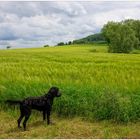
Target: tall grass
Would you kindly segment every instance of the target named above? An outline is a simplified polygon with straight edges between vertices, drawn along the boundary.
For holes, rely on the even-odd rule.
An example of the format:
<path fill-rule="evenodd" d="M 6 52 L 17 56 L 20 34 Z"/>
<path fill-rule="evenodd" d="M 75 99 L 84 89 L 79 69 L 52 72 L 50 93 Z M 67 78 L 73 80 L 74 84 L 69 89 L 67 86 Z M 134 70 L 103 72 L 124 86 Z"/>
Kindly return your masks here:
<path fill-rule="evenodd" d="M 113 119 L 113 120 L 126 122 L 130 121 L 139 120 L 140 116 L 140 54 L 115 54 L 107 53 L 105 46 L 82 45 L 82 47 L 77 46 L 73 46 L 48 48 L 27 49 L 5 50 L 0 50 L 0 96 L 1 100 L 12 99 L 21 99 L 30 96 L 35 96 L 44 94 L 52 85 L 58 86 L 61 90 L 63 96 L 55 101 L 54 107 L 53 109 L 58 115 L 70 117 L 75 116 L 79 116 L 84 117 L 88 119 Z"/>

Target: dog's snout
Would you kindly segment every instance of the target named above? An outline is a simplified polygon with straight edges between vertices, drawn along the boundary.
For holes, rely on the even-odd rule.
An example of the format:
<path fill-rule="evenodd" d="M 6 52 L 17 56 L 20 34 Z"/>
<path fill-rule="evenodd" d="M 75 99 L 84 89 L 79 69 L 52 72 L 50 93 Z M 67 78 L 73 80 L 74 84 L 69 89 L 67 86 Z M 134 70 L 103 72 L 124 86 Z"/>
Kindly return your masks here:
<path fill-rule="evenodd" d="M 60 97 L 61 95 L 60 91 L 59 93 L 58 91 L 57 97 Z"/>

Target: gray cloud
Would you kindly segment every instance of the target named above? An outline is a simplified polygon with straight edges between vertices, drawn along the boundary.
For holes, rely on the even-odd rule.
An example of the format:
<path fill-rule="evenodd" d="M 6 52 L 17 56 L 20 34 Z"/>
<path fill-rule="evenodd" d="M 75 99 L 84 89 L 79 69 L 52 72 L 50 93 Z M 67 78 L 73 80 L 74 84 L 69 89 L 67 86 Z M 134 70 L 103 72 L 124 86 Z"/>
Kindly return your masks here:
<path fill-rule="evenodd" d="M 120 2 L 122 1 L 114 2 L 86 2 L 76 1 L 78 2 L 54 1 L 50 1 L 46 2 L 0 2 L 0 48 L 5 48 L 6 45 L 10 45 L 14 47 L 37 47 L 46 44 L 54 45 L 61 41 L 67 42 L 66 41 L 72 40 L 86 36 L 100 31 L 101 27 L 106 23 L 111 20 L 118 21 L 130 18 L 136 19 L 140 19 L 140 2 Z"/>

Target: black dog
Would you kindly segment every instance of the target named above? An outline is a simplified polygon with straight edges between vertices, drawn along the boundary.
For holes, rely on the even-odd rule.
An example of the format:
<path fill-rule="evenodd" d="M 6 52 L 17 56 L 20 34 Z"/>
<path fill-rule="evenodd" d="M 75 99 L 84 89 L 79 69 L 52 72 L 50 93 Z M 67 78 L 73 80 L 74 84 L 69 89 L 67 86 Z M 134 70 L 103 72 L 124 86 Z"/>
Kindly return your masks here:
<path fill-rule="evenodd" d="M 25 118 L 25 119 L 23 123 L 24 130 L 26 130 L 26 123 L 29 118 L 31 114 L 31 110 L 34 109 L 38 110 L 43 112 L 43 120 L 45 120 L 46 119 L 46 115 L 47 115 L 47 124 L 50 124 L 50 114 L 53 103 L 54 96 L 55 97 L 60 97 L 61 95 L 60 91 L 59 93 L 59 88 L 55 87 L 52 87 L 48 92 L 48 93 L 43 96 L 37 97 L 29 97 L 21 101 L 17 101 L 7 100 L 8 103 L 13 104 L 20 104 L 20 114 L 21 112 L 19 119 L 17 120 L 19 129 L 21 126 L 20 127 L 20 123 L 22 120 L 24 116 Z"/>

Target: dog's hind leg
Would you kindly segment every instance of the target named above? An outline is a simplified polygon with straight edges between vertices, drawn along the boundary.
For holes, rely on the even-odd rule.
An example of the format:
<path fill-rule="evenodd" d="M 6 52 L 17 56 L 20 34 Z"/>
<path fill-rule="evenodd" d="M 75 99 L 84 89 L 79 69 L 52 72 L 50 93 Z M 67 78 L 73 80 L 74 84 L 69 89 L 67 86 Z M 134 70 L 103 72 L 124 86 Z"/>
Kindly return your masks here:
<path fill-rule="evenodd" d="M 18 124 L 18 128 L 21 128 L 20 124 L 24 116 L 25 115 L 21 113 L 21 114 L 18 120 L 17 119 Z"/>
<path fill-rule="evenodd" d="M 24 116 L 24 112 L 21 106 L 20 107 L 20 116 L 18 120 L 17 119 L 18 124 L 18 128 L 21 128 L 20 124 L 22 120 L 25 115 Z"/>
<path fill-rule="evenodd" d="M 24 131 L 26 131 L 26 124 L 31 114 L 31 110 L 28 110 L 28 112 L 26 112 L 24 122 L 23 123 Z"/>

